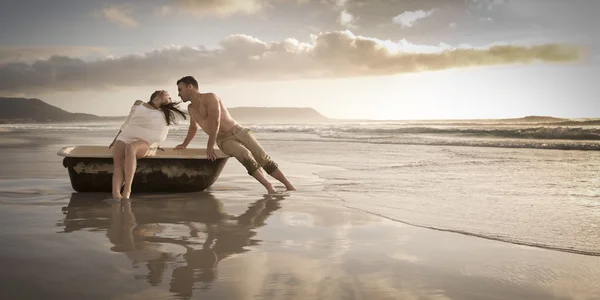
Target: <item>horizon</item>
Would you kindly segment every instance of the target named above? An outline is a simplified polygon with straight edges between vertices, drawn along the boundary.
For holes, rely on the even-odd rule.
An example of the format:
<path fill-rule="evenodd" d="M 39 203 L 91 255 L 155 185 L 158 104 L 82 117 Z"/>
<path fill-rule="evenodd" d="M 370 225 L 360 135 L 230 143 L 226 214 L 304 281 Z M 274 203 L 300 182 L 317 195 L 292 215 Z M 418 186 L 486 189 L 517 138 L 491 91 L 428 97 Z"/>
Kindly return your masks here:
<path fill-rule="evenodd" d="M 580 121 L 589 119 L 590 120 L 596 120 L 600 119 L 600 116 L 596 117 L 582 118 L 568 118 L 545 115 L 528 115 L 505 118 L 461 119 L 372 119 L 350 118 L 333 118 L 324 114 L 315 108 L 311 107 L 301 107 L 279 106 L 237 106 L 233 107 L 229 107 L 226 109 L 262 109 L 260 108 L 269 109 L 310 109 L 329 120 L 340 121 L 375 121 L 379 122 L 394 121 L 404 121 L 408 122 L 417 121 L 474 121 L 481 121 L 525 119 L 530 118 L 553 119 Z M 82 112 L 72 112 L 58 106 L 50 104 L 42 99 L 36 98 L 24 98 L 0 96 L 0 99 L 5 98 L 12 98 L 28 100 L 39 100 L 46 104 L 60 109 L 69 113 L 76 114 Z M 100 115 L 89 113 L 82 113 L 104 118 L 124 118 L 128 115 Z M 181 104 L 185 104 L 182 101 Z"/>
<path fill-rule="evenodd" d="M 600 73 L 600 39 L 586 33 L 600 25 L 594 13 L 600 3 L 581 0 L 568 2 L 536 0 L 401 1 L 385 3 L 360 0 L 213 1 L 210 6 L 199 0 L 169 2 L 157 0 L 141 2 L 108 0 L 84 3 L 74 0 L 65 0 L 58 4 L 34 0 L 29 4 L 13 3 L 0 13 L 0 25 L 12 29 L 0 38 L 0 94 L 10 97 L 37 98 L 70 112 L 109 116 L 126 115 L 133 99 L 146 99 L 154 90 L 165 89 L 177 101 L 176 80 L 188 74 L 198 78 L 201 92 L 214 92 L 230 107 L 311 107 L 328 118 L 347 120 L 462 120 L 520 118 L 524 116 L 549 116 L 572 119 L 596 118 L 600 107 L 597 96 L 600 91 L 594 80 Z"/>

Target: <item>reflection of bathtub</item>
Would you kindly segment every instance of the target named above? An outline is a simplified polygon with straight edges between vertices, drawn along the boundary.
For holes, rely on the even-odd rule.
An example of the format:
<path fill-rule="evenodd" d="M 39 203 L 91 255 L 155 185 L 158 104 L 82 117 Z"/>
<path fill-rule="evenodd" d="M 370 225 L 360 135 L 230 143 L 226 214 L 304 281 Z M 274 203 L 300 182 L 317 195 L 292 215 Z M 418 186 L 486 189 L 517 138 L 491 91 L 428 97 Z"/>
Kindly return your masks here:
<path fill-rule="evenodd" d="M 204 190 L 211 186 L 217 179 L 225 165 L 229 156 L 216 149 L 218 157 L 214 162 L 206 158 L 206 149 L 199 149 L 189 148 L 187 149 L 165 149 L 165 151 L 158 150 L 155 156 L 138 159 L 136 172 L 132 186 L 132 192 L 195 192 Z M 75 146 L 61 148 L 57 154 L 64 157 L 63 166 L 68 169 L 70 179 L 73 189 L 79 192 L 111 192 L 112 184 L 113 167 L 112 150 L 105 146 Z"/>

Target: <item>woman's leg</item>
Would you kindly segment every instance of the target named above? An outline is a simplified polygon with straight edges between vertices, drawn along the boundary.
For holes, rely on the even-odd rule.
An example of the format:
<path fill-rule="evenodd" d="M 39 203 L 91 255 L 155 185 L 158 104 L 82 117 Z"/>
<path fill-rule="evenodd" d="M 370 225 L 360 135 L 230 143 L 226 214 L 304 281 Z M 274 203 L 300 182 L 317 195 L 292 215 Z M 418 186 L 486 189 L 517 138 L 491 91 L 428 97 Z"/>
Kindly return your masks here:
<path fill-rule="evenodd" d="M 122 195 L 124 199 L 129 199 L 131 192 L 131 188 L 133 180 L 137 166 L 137 159 L 142 158 L 147 154 L 149 148 L 149 144 L 144 141 L 138 141 L 128 144 L 125 148 L 125 156 L 124 165 L 125 183 Z"/>
<path fill-rule="evenodd" d="M 126 144 L 121 141 L 116 141 L 113 147 L 113 163 L 114 165 L 112 183 L 112 197 L 115 199 L 122 199 L 121 190 L 124 180 L 124 168 L 125 152 Z"/>

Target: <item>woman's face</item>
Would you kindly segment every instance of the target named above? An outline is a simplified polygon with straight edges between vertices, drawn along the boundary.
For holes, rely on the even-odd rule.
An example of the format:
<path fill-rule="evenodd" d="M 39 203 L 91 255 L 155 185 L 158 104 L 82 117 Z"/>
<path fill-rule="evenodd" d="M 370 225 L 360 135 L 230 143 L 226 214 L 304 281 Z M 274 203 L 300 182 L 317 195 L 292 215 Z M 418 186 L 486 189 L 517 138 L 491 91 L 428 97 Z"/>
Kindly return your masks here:
<path fill-rule="evenodd" d="M 170 95 L 165 91 L 161 96 L 161 101 L 160 105 L 166 105 L 170 103 L 172 101 Z"/>
<path fill-rule="evenodd" d="M 171 102 L 171 98 L 168 92 L 164 91 L 156 97 L 154 101 L 156 106 L 160 107 L 168 104 Z"/>

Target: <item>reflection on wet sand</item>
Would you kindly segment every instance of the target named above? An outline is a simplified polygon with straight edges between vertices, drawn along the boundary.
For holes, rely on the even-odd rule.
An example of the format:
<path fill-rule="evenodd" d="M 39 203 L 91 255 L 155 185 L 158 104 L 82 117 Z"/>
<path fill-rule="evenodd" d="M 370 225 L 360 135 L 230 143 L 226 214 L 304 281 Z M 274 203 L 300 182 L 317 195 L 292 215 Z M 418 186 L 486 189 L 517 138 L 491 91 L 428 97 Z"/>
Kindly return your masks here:
<path fill-rule="evenodd" d="M 105 195 L 73 193 L 68 206 L 62 209 L 66 219 L 58 226 L 63 227 L 65 233 L 81 230 L 105 231 L 111 246 L 111 251 L 125 254 L 135 266 L 145 264 L 147 274 L 135 275 L 136 279 L 146 280 L 152 286 L 161 285 L 166 276 L 168 269 L 172 268 L 169 285 L 169 290 L 179 297 L 190 297 L 194 289 L 207 290 L 217 278 L 217 267 L 220 261 L 230 256 L 248 251 L 246 247 L 257 245 L 262 241 L 254 238 L 257 228 L 264 226 L 267 218 L 276 210 L 280 208 L 280 202 L 285 196 L 266 196 L 249 205 L 245 212 L 236 216 L 227 213 L 221 201 L 209 193 L 200 193 L 169 197 L 165 199 L 144 199 L 128 202 L 108 204 L 101 200 Z"/>

